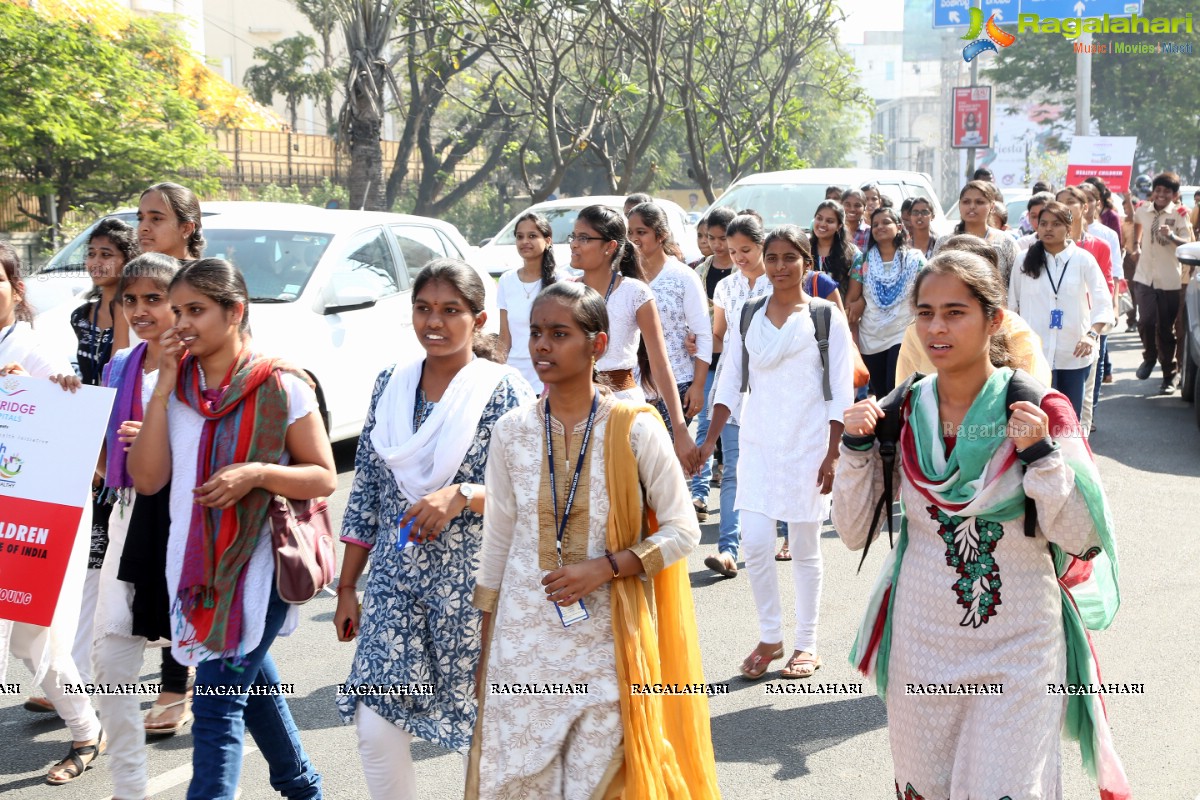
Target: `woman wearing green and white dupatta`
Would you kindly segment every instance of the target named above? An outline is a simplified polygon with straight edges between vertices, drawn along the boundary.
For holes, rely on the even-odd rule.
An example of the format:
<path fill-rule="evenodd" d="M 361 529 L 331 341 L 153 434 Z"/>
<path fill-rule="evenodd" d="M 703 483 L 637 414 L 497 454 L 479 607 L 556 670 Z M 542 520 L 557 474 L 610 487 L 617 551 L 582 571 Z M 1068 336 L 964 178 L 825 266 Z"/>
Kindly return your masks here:
<path fill-rule="evenodd" d="M 918 277 L 913 292 L 919 336 L 938 373 L 914 384 L 903 406 L 897 465 L 902 511 L 900 534 L 881 569 L 851 655 L 852 664 L 874 679 L 887 704 L 897 799 L 976 800 L 1059 798 L 1062 792 L 1059 740 L 1063 726 L 1080 744 L 1085 767 L 1097 780 L 1103 800 L 1126 800 L 1131 795 L 1098 694 L 1067 694 L 1071 686 L 1095 687 L 1101 682 L 1086 631 L 1107 628 L 1118 608 L 1117 561 L 1111 518 L 1095 464 L 1070 404 L 1062 394 L 1047 390 L 1039 404 L 1020 399 L 1009 406 L 1009 382 L 1032 383 L 1032 378 L 1009 368 L 1000 330 L 1005 292 L 993 268 L 973 253 L 949 252 L 936 257 Z M 882 464 L 874 434 L 883 409 L 872 398 L 847 409 L 842 456 L 834 485 L 833 520 L 843 541 L 854 551 L 869 545 L 879 529 L 869 530 L 873 499 L 881 496 Z M 1026 498 L 1036 506 L 1037 524 L 1031 536 L 1025 532 Z"/>

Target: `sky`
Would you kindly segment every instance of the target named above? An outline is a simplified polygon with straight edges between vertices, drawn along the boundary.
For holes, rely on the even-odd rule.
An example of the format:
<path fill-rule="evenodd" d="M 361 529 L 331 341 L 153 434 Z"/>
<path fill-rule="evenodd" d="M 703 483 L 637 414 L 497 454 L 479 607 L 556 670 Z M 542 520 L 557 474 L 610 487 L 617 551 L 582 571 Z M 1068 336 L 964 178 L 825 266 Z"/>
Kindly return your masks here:
<path fill-rule="evenodd" d="M 900 0 L 840 0 L 840 4 L 847 17 L 843 25 L 841 38 L 843 43 L 862 43 L 864 31 L 898 31 L 903 29 L 903 21 L 904 3 Z"/>

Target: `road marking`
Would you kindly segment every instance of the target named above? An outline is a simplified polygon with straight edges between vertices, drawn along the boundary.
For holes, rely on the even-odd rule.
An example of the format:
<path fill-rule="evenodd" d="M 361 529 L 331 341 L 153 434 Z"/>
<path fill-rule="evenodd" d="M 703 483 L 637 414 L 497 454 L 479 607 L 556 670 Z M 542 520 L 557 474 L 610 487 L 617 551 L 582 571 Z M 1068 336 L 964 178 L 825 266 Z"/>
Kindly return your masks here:
<path fill-rule="evenodd" d="M 152 778 L 148 781 L 146 797 L 151 797 L 165 792 L 179 785 L 189 782 L 192 776 L 192 767 L 190 763 L 174 768 Z M 243 758 L 259 751 L 256 746 L 251 745 L 244 748 Z M 113 796 L 109 795 L 102 800 L 113 800 Z"/>

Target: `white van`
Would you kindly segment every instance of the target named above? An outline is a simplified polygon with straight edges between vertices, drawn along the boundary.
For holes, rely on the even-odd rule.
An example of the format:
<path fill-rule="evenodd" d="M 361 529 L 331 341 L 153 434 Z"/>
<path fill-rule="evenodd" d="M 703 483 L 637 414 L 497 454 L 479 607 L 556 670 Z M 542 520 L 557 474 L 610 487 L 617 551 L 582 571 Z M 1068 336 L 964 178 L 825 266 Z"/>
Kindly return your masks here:
<path fill-rule="evenodd" d="M 905 171 L 849 168 L 829 168 L 825 169 L 801 169 L 755 174 L 738 179 L 709 208 L 728 207 L 738 210 L 752 209 L 761 214 L 767 229 L 788 223 L 810 228 L 817 205 L 824 200 L 827 187 L 837 185 L 843 189 L 858 188 L 867 183 L 877 183 L 882 194 L 890 198 L 897 212 L 905 199 L 920 197 L 930 201 L 935 213 L 932 226 L 936 233 L 946 228 L 943 210 L 927 174 Z"/>

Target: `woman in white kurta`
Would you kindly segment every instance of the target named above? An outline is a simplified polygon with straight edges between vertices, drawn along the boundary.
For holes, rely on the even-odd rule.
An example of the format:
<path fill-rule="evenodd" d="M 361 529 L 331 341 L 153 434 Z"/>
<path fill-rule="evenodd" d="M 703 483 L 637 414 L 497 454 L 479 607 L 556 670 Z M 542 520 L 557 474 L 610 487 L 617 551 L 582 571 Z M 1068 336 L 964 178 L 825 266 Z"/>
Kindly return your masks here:
<path fill-rule="evenodd" d="M 736 506 L 741 518 L 743 550 L 759 617 L 760 643 L 742 664 L 742 674 L 753 680 L 764 676 L 771 660 L 783 657 L 781 612 L 774 557 L 776 522 L 787 522 L 795 583 L 796 621 L 794 650 L 782 677 L 807 678 L 821 666 L 816 651 L 816 633 L 822 577 L 820 528 L 828 513 L 830 485 L 836 464 L 842 412 L 853 400 L 852 338 L 845 317 L 834 307 L 829 307 L 828 356 L 831 399 L 825 400 L 823 370 L 814 316 L 830 303 L 809 297 L 803 290 L 804 275 L 814 266 L 808 239 L 797 226 L 782 226 L 766 237 L 764 254 L 766 276 L 774 290 L 752 315 L 743 348 L 740 319 L 730 320 L 725 353 L 714 396 L 714 411 L 701 456 L 709 454 L 732 412 L 740 421 Z M 744 357 L 748 355 L 749 393 L 743 396 Z"/>
<path fill-rule="evenodd" d="M 533 369 L 528 350 L 529 315 L 534 299 L 540 290 L 567 276 L 566 272 L 556 267 L 552 227 L 547 219 L 539 213 L 530 211 L 518 218 L 514 233 L 515 245 L 525 264 L 502 274 L 497 283 L 497 302 L 500 313 L 500 341 L 508 354 L 506 363 L 518 371 L 536 392 L 541 393 L 541 383 Z"/>
<path fill-rule="evenodd" d="M 49 771 L 48 782 L 65 783 L 81 775 L 103 750 L 101 725 L 87 695 L 66 692 L 64 686 L 80 684 L 80 676 L 71 654 L 78 620 L 90 541 L 92 503 L 90 497 L 81 503 L 83 511 L 50 627 L 0 620 L 0 684 L 5 682 L 8 652 L 22 660 L 33 674 L 33 682 L 39 684 L 56 711 L 70 729 L 73 742 L 71 754 Z M 76 387 L 79 383 L 66 362 L 44 348 L 30 323 L 32 311 L 24 301 L 24 285 L 20 278 L 20 261 L 14 249 L 0 242 L 0 376 L 15 374 L 59 380 L 57 376 L 69 376 Z"/>
<path fill-rule="evenodd" d="M 1128 800 L 1128 790 L 1098 696 L 1054 691 L 1057 686 L 1098 686 L 1099 678 L 1084 628 L 1105 628 L 1117 609 L 1115 545 L 1099 476 L 1067 400 L 1058 392 L 1046 392 L 1040 401 L 1011 400 L 1010 385 L 1043 391 L 1028 375 L 995 363 L 1008 357 L 995 340 L 1003 314 L 1003 287 L 991 266 L 971 253 L 947 252 L 934 258 L 915 286 L 919 333 L 938 374 L 916 382 L 902 407 L 887 411 L 900 425 L 896 478 L 902 505 L 901 528 L 894 548 L 886 557 L 852 651 L 851 663 L 875 680 L 886 700 L 897 797 L 905 800 L 999 798 L 1050 800 L 1062 797 L 1059 739 L 1063 729 L 1085 742 L 1084 762 L 1108 798 Z M 883 467 L 876 435 L 881 408 L 872 398 L 846 410 L 842 456 L 834 486 L 833 521 L 843 542 L 852 550 L 863 549 L 879 533 L 871 512 L 882 493 Z M 1025 531 L 1028 499 L 1037 507 L 1037 527 Z"/>
<path fill-rule="evenodd" d="M 662 423 L 648 407 L 633 420 L 629 437 L 647 504 L 657 516 L 658 531 L 625 549 L 607 548 L 611 515 L 616 513 L 607 461 L 614 415 L 629 406 L 592 385 L 590 358 L 603 352 L 601 296 L 578 284 L 563 283 L 547 289 L 534 307 L 530 340 L 534 363 L 548 389 L 547 398 L 509 412 L 495 426 L 487 469 L 488 503 L 474 602 L 485 614 L 485 645 L 479 713 L 468 781 L 468 797 L 550 800 L 598 796 L 631 760 L 622 747 L 632 733 L 622 719 L 630 689 L 619 682 L 612 615 L 619 580 L 651 581 L 693 549 L 700 535 L 686 483 Z M 555 465 L 553 490 L 546 437 L 547 412 Z M 712 746 L 706 742 L 674 743 L 678 749 L 693 752 Z M 587 618 L 570 622 L 582 603 Z M 579 491 L 568 501 L 576 473 Z M 625 774 L 626 786 L 637 777 Z"/>

